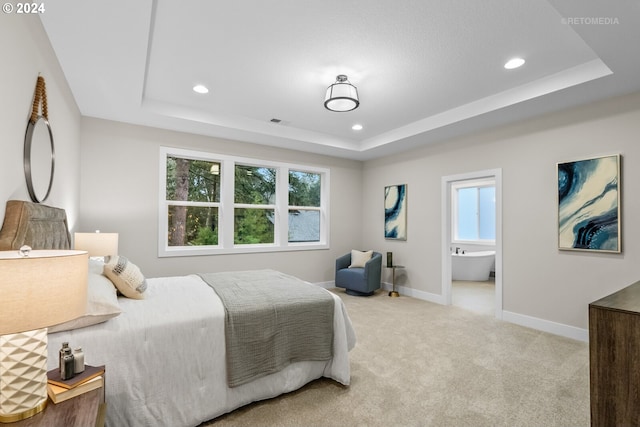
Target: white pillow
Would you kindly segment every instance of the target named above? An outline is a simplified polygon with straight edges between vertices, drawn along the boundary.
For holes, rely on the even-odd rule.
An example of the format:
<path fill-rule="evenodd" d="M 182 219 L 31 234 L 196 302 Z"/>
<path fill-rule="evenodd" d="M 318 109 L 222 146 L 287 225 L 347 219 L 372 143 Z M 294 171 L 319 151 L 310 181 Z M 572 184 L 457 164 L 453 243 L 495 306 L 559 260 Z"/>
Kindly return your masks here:
<path fill-rule="evenodd" d="M 129 298 L 140 299 L 144 298 L 143 294 L 147 287 L 147 283 L 139 268 L 125 257 L 116 255 L 107 258 L 107 262 L 104 266 L 104 273 L 114 284 L 120 293 Z"/>
<path fill-rule="evenodd" d="M 351 250 L 351 264 L 348 268 L 364 268 L 367 261 L 371 259 L 373 252 L 374 251 L 370 250 L 365 252 L 355 250 Z"/>
<path fill-rule="evenodd" d="M 100 273 L 96 273 L 90 263 L 88 278 L 87 301 L 87 307 L 86 314 L 79 318 L 53 326 L 48 328 L 48 332 L 52 333 L 81 328 L 104 322 L 119 315 L 122 311 L 118 303 L 116 288 L 110 280 Z"/>
<path fill-rule="evenodd" d="M 103 257 L 99 258 L 101 259 L 93 258 L 89 258 L 89 264 L 88 271 L 89 275 L 94 274 L 104 275 L 103 274 L 104 264 Z"/>

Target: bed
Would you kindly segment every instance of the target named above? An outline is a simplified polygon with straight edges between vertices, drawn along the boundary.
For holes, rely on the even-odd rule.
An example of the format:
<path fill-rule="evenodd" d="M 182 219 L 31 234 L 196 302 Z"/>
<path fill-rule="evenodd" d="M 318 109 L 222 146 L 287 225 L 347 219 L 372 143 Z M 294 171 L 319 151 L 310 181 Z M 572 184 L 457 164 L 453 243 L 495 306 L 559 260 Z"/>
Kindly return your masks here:
<path fill-rule="evenodd" d="M 320 377 L 330 378 L 345 386 L 351 381 L 348 353 L 355 345 L 355 335 L 347 312 L 339 297 L 323 289 L 333 302 L 332 317 L 328 319 L 332 326 L 332 353 L 327 360 L 303 360 L 290 363 L 277 372 L 258 375 L 253 379 L 232 387 L 229 382 L 225 328 L 226 310 L 219 295 L 197 274 L 178 277 L 147 278 L 144 299 L 117 298 L 120 314 L 100 323 L 49 334 L 49 370 L 58 366 L 57 354 L 62 342 L 68 341 L 72 347 L 82 346 L 87 364 L 106 365 L 107 426 L 194 426 L 252 402 L 270 398 L 295 390 Z M 5 220 L 0 235 L 0 250 L 17 249 L 24 243 L 40 249 L 69 245 L 70 239 L 63 210 L 24 202 L 9 201 L 7 205 Z M 302 287 L 320 288 L 277 271 L 264 270 L 251 272 L 217 273 L 206 276 L 211 282 L 224 278 L 242 282 L 247 277 L 263 276 L 273 280 L 295 281 Z M 94 260 L 90 265 L 90 277 L 98 275 L 102 265 Z"/>

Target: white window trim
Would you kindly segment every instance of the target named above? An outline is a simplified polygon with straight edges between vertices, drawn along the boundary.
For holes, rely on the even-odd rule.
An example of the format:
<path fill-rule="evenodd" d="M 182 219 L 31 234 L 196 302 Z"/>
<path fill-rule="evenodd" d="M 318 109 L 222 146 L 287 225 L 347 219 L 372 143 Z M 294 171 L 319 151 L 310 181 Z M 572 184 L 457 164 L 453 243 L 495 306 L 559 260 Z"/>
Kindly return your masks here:
<path fill-rule="evenodd" d="M 457 227 L 458 205 L 457 190 L 464 188 L 477 187 L 477 188 L 484 187 L 495 187 L 495 179 L 480 179 L 478 180 L 473 180 L 457 182 L 451 185 L 451 201 L 452 205 L 451 214 L 452 215 L 451 222 L 452 225 L 451 230 L 452 234 L 451 238 L 451 242 L 456 244 L 475 245 L 482 246 L 495 245 L 495 239 L 485 239 L 467 240 L 457 239 L 458 232 Z"/>
<path fill-rule="evenodd" d="M 191 150 L 160 146 L 159 159 L 158 230 L 158 257 L 167 257 L 272 252 L 329 249 L 330 224 L 329 211 L 330 170 L 326 168 L 297 164 L 270 161 Z M 220 202 L 211 203 L 166 201 L 166 159 L 170 156 L 183 157 L 188 159 L 221 162 Z M 299 207 L 310 210 L 320 210 L 320 242 L 288 242 L 288 210 L 297 206 L 288 206 L 288 182 L 289 170 L 316 173 L 321 176 L 321 207 Z M 167 211 L 169 205 L 218 206 L 219 228 L 218 245 L 214 246 L 169 247 L 167 243 L 168 218 Z M 236 163 L 249 166 L 277 168 L 276 189 L 275 205 L 247 205 L 234 203 L 234 180 Z M 235 207 L 244 207 L 274 209 L 274 243 L 266 244 L 248 244 L 238 245 L 234 244 L 233 212 Z M 227 217 L 231 218 L 231 226 L 224 225 Z"/>

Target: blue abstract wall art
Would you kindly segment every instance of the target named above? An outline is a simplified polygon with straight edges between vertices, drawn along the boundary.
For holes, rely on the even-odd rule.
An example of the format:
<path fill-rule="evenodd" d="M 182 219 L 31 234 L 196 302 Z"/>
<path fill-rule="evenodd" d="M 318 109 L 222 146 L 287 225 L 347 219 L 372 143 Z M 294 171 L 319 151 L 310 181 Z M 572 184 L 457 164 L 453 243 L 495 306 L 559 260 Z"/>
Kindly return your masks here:
<path fill-rule="evenodd" d="M 558 202 L 559 250 L 579 250 L 621 253 L 620 201 L 619 197 L 620 183 L 620 154 L 596 158 L 557 164 L 558 184 Z"/>
<path fill-rule="evenodd" d="M 407 184 L 395 185 L 385 187 L 384 199 L 385 209 L 385 218 L 384 227 L 385 239 L 400 240 L 407 240 Z"/>

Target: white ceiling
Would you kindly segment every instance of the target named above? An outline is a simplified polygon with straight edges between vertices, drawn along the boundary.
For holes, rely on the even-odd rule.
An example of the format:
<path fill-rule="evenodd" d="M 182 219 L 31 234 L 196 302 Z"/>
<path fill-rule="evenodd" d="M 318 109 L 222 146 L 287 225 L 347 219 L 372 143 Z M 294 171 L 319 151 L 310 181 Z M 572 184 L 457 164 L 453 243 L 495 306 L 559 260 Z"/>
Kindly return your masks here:
<path fill-rule="evenodd" d="M 595 100 L 640 90 L 640 2 L 633 0 L 315 0 L 215 0 L 114 0 L 103 2 L 80 0 L 57 0 L 48 4 L 41 18 L 83 115 L 361 160 L 365 160 Z M 346 113 L 330 112 L 323 107 L 325 91 L 338 74 L 346 74 L 359 91 L 360 108 Z M 503 63 L 516 55 L 527 60 L 523 68 L 504 70 Z M 205 84 L 211 91 L 204 96 L 191 91 L 195 84 Z M 352 131 L 352 124 L 363 124 L 363 131 Z M 279 125 L 270 122 L 271 118 L 283 120 Z"/>

